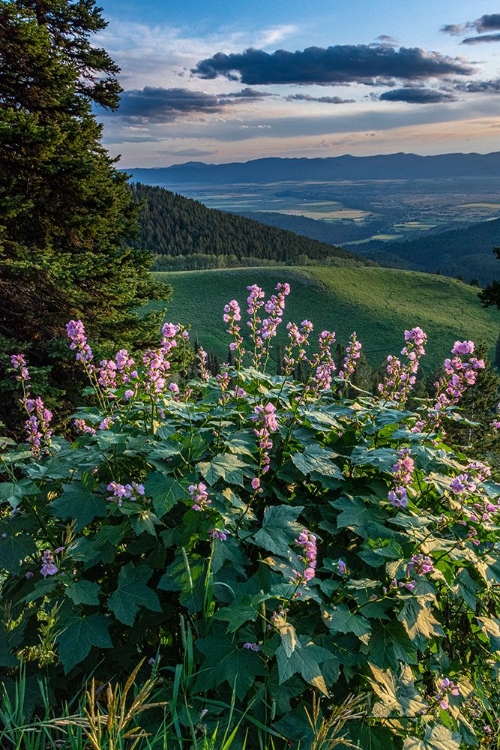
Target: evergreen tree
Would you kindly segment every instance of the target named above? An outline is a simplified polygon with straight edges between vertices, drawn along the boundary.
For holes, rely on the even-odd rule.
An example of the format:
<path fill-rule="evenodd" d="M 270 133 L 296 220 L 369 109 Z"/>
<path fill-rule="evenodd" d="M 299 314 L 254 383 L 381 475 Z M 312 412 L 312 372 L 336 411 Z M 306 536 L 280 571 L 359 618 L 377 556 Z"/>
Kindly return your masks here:
<path fill-rule="evenodd" d="M 30 350 L 30 362 L 40 366 L 47 365 L 65 334 L 64 325 L 70 318 L 83 318 L 91 340 L 99 342 L 105 351 L 118 346 L 141 347 L 157 338 L 161 311 L 142 316 L 136 311 L 150 299 L 166 299 L 169 289 L 153 283 L 149 274 L 150 254 L 125 244 L 137 228 L 137 207 L 124 175 L 118 172 L 100 141 L 102 128 L 91 111 L 92 103 L 113 109 L 118 106 L 119 85 L 115 77 L 119 70 L 104 50 L 92 47 L 91 36 L 107 25 L 93 0 L 0 0 L 0 350 L 6 354 L 21 348 Z M 58 386 L 68 388 L 57 372 Z"/>
<path fill-rule="evenodd" d="M 500 310 L 500 280 L 495 280 L 481 290 L 478 295 L 484 307 L 488 307 L 494 305 Z M 500 247 L 494 247 L 493 252 L 500 261 Z"/>

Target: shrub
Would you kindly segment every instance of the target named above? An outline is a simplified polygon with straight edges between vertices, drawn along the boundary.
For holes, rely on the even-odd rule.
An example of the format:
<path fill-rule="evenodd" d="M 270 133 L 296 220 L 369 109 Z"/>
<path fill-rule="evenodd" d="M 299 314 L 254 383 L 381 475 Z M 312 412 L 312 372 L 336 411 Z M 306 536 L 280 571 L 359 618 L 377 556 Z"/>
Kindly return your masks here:
<path fill-rule="evenodd" d="M 44 675 L 57 702 L 79 691 L 91 676 L 100 683 L 126 678 L 144 656 L 151 662 L 138 675 L 162 675 L 162 695 L 172 714 L 172 743 L 194 738 L 232 721 L 248 748 L 318 747 L 319 725 L 325 739 L 367 747 L 424 750 L 478 745 L 495 710 L 493 685 L 500 647 L 498 534 L 499 492 L 487 466 L 450 450 L 443 440 L 443 423 L 455 415 L 457 401 L 484 364 L 474 356 L 473 342 L 457 342 L 437 386 L 437 395 L 416 413 L 405 408 L 426 340 L 420 328 L 407 331 L 401 358 L 391 357 L 378 396 L 343 397 L 361 351 L 354 334 L 338 374 L 333 361 L 334 333 L 321 332 L 316 354 L 308 356 L 311 323 L 290 324 L 282 376 L 265 373 L 270 346 L 282 317 L 289 286 L 282 283 L 267 303 L 259 287 L 248 288 L 249 339 L 241 330 L 241 310 L 234 300 L 225 307 L 224 320 L 231 338 L 232 365 L 213 378 L 206 372 L 204 350 L 197 351 L 199 378 L 180 385 L 169 378 L 169 357 L 188 335 L 180 326 L 165 324 L 160 348 L 146 351 L 139 367 L 124 350 L 96 367 L 80 320 L 67 324 L 72 348 L 91 381 L 87 394 L 94 402 L 73 415 L 79 435 L 72 443 L 50 433 L 50 413 L 29 392 L 29 372 L 22 354 L 11 358 L 27 412 L 28 445 L 3 444 L 0 534 L 0 566 L 3 570 L 0 664 L 7 687 L 22 662 L 29 676 Z M 359 696 L 341 742 L 335 717 L 349 692 Z M 291 380 L 298 361 L 310 373 L 304 384 Z"/>

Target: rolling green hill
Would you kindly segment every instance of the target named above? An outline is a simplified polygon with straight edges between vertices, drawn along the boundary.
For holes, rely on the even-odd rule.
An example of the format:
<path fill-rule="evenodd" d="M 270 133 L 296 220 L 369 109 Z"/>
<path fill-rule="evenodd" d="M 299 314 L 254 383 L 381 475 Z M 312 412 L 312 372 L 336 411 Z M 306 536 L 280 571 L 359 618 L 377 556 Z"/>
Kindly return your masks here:
<path fill-rule="evenodd" d="M 482 308 L 477 296 L 477 289 L 447 277 L 382 268 L 340 268 L 309 267 L 305 268 L 255 268 L 155 274 L 158 279 L 173 285 L 174 293 L 168 312 L 169 321 L 192 325 L 192 338 L 197 337 L 204 348 L 215 352 L 222 360 L 226 359 L 229 340 L 222 321 L 223 307 L 230 299 L 236 298 L 245 310 L 246 286 L 255 283 L 262 286 L 269 295 L 279 281 L 289 281 L 291 288 L 285 318 L 299 323 L 307 318 L 313 321 L 317 333 L 325 328 L 337 331 L 337 340 L 345 345 L 351 332 L 356 330 L 366 356 L 372 366 L 378 366 L 388 353 L 398 353 L 403 346 L 403 329 L 419 325 L 427 332 L 429 340 L 423 365 L 425 373 L 430 374 L 445 358 L 456 339 L 485 339 L 492 349 L 495 345 L 500 329 L 500 310 Z"/>
<path fill-rule="evenodd" d="M 137 183 L 130 186 L 137 201 L 141 203 L 138 238 L 131 245 L 148 250 L 156 255 L 155 270 L 172 270 L 222 268 L 249 265 L 303 264 L 310 260 L 341 265 L 373 265 L 373 263 L 356 255 L 350 251 L 235 215 L 208 208 L 197 201 L 185 198 L 159 187 L 151 187 Z"/>

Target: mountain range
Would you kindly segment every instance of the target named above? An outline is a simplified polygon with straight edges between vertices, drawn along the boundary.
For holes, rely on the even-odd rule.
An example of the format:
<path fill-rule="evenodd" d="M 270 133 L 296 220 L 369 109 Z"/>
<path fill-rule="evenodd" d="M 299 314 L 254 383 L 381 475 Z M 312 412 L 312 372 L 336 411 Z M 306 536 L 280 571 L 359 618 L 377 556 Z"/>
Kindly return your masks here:
<path fill-rule="evenodd" d="M 322 158 L 263 158 L 249 161 L 224 164 L 209 164 L 193 161 L 168 167 L 146 168 L 137 167 L 124 170 L 131 175 L 133 180 L 150 185 L 193 183 L 213 184 L 260 183 L 307 180 L 320 181 L 345 180 L 393 180 L 450 179 L 458 177 L 489 178 L 500 174 L 500 151 L 487 154 L 469 153 L 453 153 L 429 156 L 401 153 L 359 157 L 350 155 Z"/>

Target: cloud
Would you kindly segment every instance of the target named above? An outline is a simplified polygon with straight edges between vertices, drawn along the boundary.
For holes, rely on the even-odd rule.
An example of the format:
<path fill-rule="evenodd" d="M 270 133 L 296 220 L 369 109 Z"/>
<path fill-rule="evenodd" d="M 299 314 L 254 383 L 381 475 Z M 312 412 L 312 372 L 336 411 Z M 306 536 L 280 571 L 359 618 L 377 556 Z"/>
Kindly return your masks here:
<path fill-rule="evenodd" d="M 210 114 L 219 113 L 238 101 L 245 100 L 255 101 L 270 95 L 247 87 L 238 92 L 218 95 L 182 88 L 145 87 L 141 89 L 136 89 L 124 91 L 121 96 L 120 108 L 114 115 L 124 120 L 139 123 L 160 123 L 171 122 L 183 117 L 195 114 Z"/>
<path fill-rule="evenodd" d="M 181 157 L 198 157 L 211 155 L 219 153 L 218 151 L 214 150 L 206 150 L 194 148 L 188 148 L 179 150 L 171 149 L 164 149 L 157 151 L 157 155 L 162 155 Z"/>
<path fill-rule="evenodd" d="M 460 92 L 469 93 L 500 93 L 500 78 L 495 80 L 485 81 L 473 81 L 465 83 L 459 82 L 455 84 L 455 90 Z"/>
<path fill-rule="evenodd" d="M 461 44 L 469 45 L 473 45 L 485 42 L 500 42 L 500 33 L 498 34 L 485 34 L 481 36 L 471 37 L 466 38 L 462 40 Z"/>
<path fill-rule="evenodd" d="M 456 36 L 463 36 L 469 32 L 474 31 L 481 36 L 468 37 L 463 39 L 461 43 L 467 45 L 473 45 L 485 42 L 500 42 L 500 34 L 484 33 L 498 30 L 500 32 L 500 14 L 485 14 L 478 19 L 464 24 L 449 24 L 442 27 L 441 32 Z"/>
<path fill-rule="evenodd" d="M 500 30 L 500 14 L 491 14 L 489 15 L 484 15 L 479 19 L 471 23 L 476 30 L 479 33 L 487 32 L 496 29 Z"/>
<path fill-rule="evenodd" d="M 456 97 L 451 94 L 434 89 L 429 89 L 417 87 L 404 87 L 406 88 L 395 89 L 385 92 L 380 95 L 379 100 L 384 101 L 413 103 L 417 104 L 436 103 L 440 103 L 450 101 L 456 101 Z"/>
<path fill-rule="evenodd" d="M 231 80 L 240 80 L 247 85 L 264 84 L 343 84 L 355 82 L 372 85 L 376 83 L 382 84 L 391 78 L 407 80 L 423 80 L 450 75 L 470 75 L 475 71 L 461 59 L 449 57 L 436 52 L 428 52 L 418 48 L 402 48 L 398 50 L 386 45 L 371 46 L 365 45 L 338 45 L 327 48 L 310 47 L 302 51 L 291 52 L 279 49 L 272 54 L 252 47 L 243 52 L 226 54 L 219 52 L 212 57 L 201 60 L 191 72 L 203 79 L 212 79 L 223 76 Z"/>
<path fill-rule="evenodd" d="M 356 100 L 350 99 L 344 99 L 340 97 L 336 96 L 331 96 L 315 97 L 310 95 L 304 94 L 297 94 L 291 95 L 285 97 L 286 101 L 303 101 L 324 103 L 331 104 L 337 104 L 352 103 Z"/>
<path fill-rule="evenodd" d="M 272 94 L 265 92 L 261 92 L 255 89 L 249 88 L 251 87 L 247 87 L 238 92 L 218 95 L 221 98 L 238 99 L 257 100 L 261 99 L 265 97 L 272 96 Z"/>

